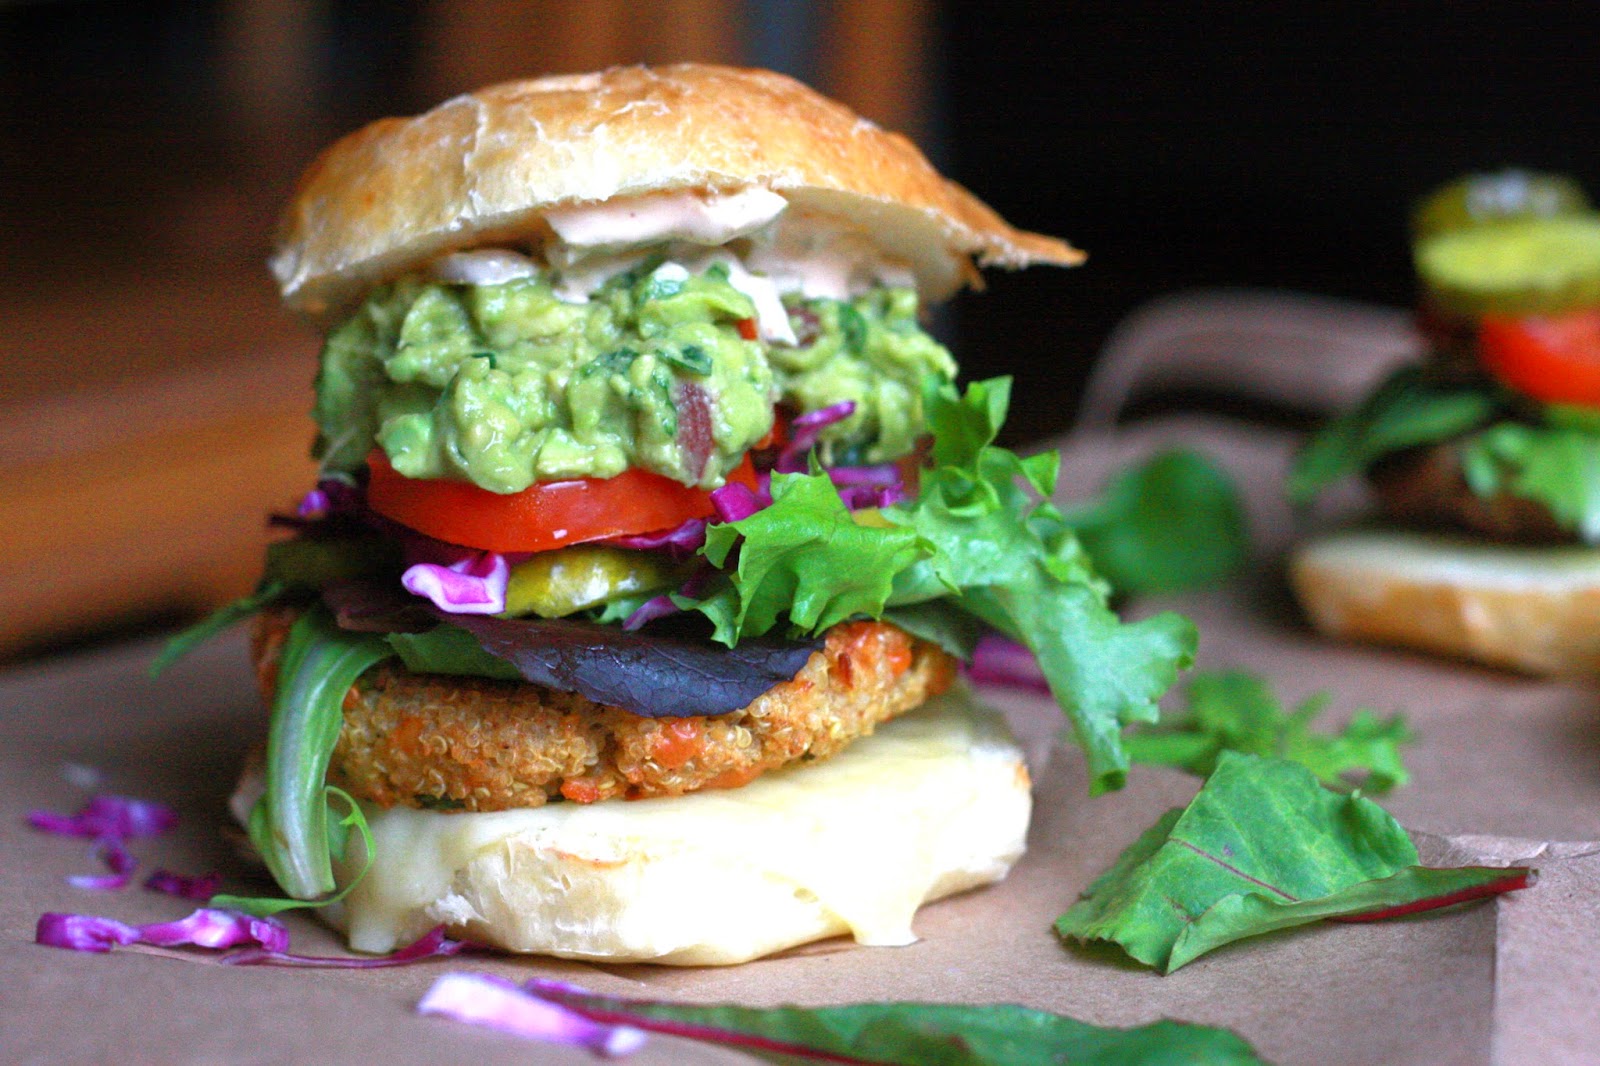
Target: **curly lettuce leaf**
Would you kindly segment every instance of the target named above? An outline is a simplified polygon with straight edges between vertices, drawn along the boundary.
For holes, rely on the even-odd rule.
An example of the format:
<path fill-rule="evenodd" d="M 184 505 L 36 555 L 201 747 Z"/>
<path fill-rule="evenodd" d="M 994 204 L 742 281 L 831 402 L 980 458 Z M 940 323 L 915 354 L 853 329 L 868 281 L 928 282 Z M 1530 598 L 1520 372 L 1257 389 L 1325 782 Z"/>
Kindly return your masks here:
<path fill-rule="evenodd" d="M 812 635 L 856 615 L 880 616 L 888 600 L 895 575 L 931 553 L 931 548 L 909 529 L 856 522 L 826 475 L 774 474 L 770 482 L 773 504 L 740 521 L 709 526 L 702 553 L 718 568 L 726 566 L 736 543 L 740 550 L 728 584 L 704 600 L 676 595 L 680 607 L 697 609 L 715 624 L 714 640 L 732 647 L 745 638 L 767 633 L 786 617 L 793 630 Z"/>
<path fill-rule="evenodd" d="M 1410 778 L 1399 749 L 1414 738 L 1398 713 L 1385 720 L 1366 708 L 1357 711 L 1343 731 L 1332 735 L 1312 731 L 1311 724 L 1329 704 L 1327 693 L 1311 697 L 1291 712 L 1285 709 L 1262 677 L 1243 671 L 1222 671 L 1194 674 L 1187 687 L 1188 712 L 1130 732 L 1124 740 L 1134 763 L 1171 766 L 1201 776 L 1212 774 L 1224 750 L 1284 758 L 1306 767 L 1326 786 L 1341 787 L 1350 773 L 1364 773 L 1364 790 L 1381 794 L 1405 783 Z"/>
<path fill-rule="evenodd" d="M 1561 526 L 1574 530 L 1586 544 L 1600 544 L 1600 434 L 1587 427 L 1575 425 L 1538 426 L 1504 421 L 1462 442 L 1463 469 L 1474 494 L 1487 497 L 1503 492 L 1543 504 Z"/>
<path fill-rule="evenodd" d="M 1003 379 L 971 385 L 964 397 L 949 386 L 932 386 L 923 400 L 935 438 L 934 456 L 944 463 L 924 473 L 918 499 L 884 511 L 885 517 L 915 530 L 937 550 L 925 566 L 944 587 L 956 589 L 954 603 L 1033 651 L 1054 696 L 1067 715 L 1088 761 L 1094 794 L 1122 787 L 1129 761 L 1120 736 L 1126 725 L 1158 719 L 1157 701 L 1192 660 L 1198 636 L 1192 623 L 1170 611 L 1132 624 L 1122 622 L 1108 607 L 1106 590 L 1071 527 L 1051 504 L 1031 498 L 1028 490 L 1045 497 L 1053 490 L 1058 456 L 1021 458 L 992 444 L 1008 403 L 1009 381 Z M 925 574 L 909 573 L 903 591 L 916 596 L 932 587 Z"/>
<path fill-rule="evenodd" d="M 343 720 L 342 701 L 351 684 L 369 667 L 395 654 L 383 636 L 340 630 L 330 612 L 319 604 L 298 618 L 292 626 L 281 655 L 266 748 L 266 791 L 250 814 L 248 830 L 252 842 L 283 890 L 298 900 L 315 900 L 333 891 L 332 853 L 344 851 L 343 818 L 330 822 L 328 815 L 326 773 Z"/>
<path fill-rule="evenodd" d="M 992 444 L 1009 402 L 1009 380 L 974 383 L 962 396 L 948 382 L 930 381 L 924 396 L 935 466 L 922 472 L 922 490 L 916 500 L 853 518 L 824 474 L 773 476 L 773 505 L 744 520 L 711 528 L 704 554 L 720 567 L 737 551 L 737 564 L 722 585 L 703 597 L 675 596 L 678 606 L 702 612 L 716 625 L 716 639 L 730 645 L 787 621 L 792 630 L 810 634 L 853 615 L 882 616 L 884 611 L 942 600 L 1030 647 L 1088 756 L 1095 793 L 1120 787 L 1129 761 L 1119 738 L 1126 724 L 1157 719 L 1156 702 L 1192 659 L 1197 637 L 1192 623 L 1171 613 L 1126 625 L 1108 608 L 1108 591 L 1069 524 L 1053 506 L 1040 500 L 1054 488 L 1059 459 L 1054 453 L 1024 458 Z"/>
<path fill-rule="evenodd" d="M 1067 939 L 1112 941 L 1137 960 L 1166 974 L 1232 941 L 1325 919 L 1362 920 L 1407 914 L 1520 888 L 1530 883 L 1530 871 L 1519 868 L 1430 869 L 1419 866 L 1416 849 L 1400 825 L 1378 805 L 1358 795 L 1343 795 L 1323 789 L 1308 770 L 1292 762 L 1224 751 L 1213 774 L 1185 810 L 1170 809 L 1125 852 L 1054 925 Z"/>
<path fill-rule="evenodd" d="M 1313 436 L 1296 456 L 1287 478 L 1287 491 L 1294 503 L 1310 503 L 1320 492 L 1348 476 L 1359 474 L 1383 455 L 1406 448 L 1443 441 L 1485 425 L 1493 416 L 1497 406 L 1494 396 L 1480 388 L 1437 384 L 1428 380 L 1421 367 L 1412 366 L 1399 369 L 1358 407 L 1334 420 Z"/>
<path fill-rule="evenodd" d="M 1093 558 L 1095 568 L 1119 594 L 1137 595 L 1169 593 L 1219 584 L 1241 568 L 1249 551 L 1246 518 L 1239 490 L 1225 471 L 1200 453 L 1179 449 L 1162 452 L 1115 474 L 1098 499 L 1066 509 L 1063 516 Z"/>

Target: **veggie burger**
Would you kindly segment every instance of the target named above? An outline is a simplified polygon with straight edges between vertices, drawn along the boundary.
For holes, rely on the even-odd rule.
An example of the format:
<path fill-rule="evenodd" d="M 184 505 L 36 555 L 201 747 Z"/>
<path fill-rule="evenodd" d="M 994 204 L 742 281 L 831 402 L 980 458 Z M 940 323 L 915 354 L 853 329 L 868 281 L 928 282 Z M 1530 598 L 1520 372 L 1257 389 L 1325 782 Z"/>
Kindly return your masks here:
<path fill-rule="evenodd" d="M 359 950 L 383 952 L 443 921 L 457 934 L 513 950 L 599 960 L 729 964 L 844 931 L 865 943 L 906 943 L 920 902 L 1002 878 L 1021 853 L 1029 812 L 1027 769 L 1001 721 L 952 689 L 959 661 L 989 629 L 1034 651 L 1084 750 L 1095 790 L 1121 785 L 1123 725 L 1155 717 L 1155 702 L 1193 655 L 1193 626 L 1171 614 L 1125 625 L 1049 497 L 1056 456 L 1019 457 L 992 444 L 1008 403 L 1004 379 L 956 388 L 952 356 L 918 324 L 919 307 L 976 280 L 976 266 L 1079 263 L 1068 243 L 1015 229 L 931 167 L 913 146 L 781 75 L 686 64 L 510 82 L 451 100 L 416 118 L 381 120 L 330 146 L 307 172 L 284 217 L 271 265 L 290 309 L 328 330 L 315 389 L 322 477 L 271 551 L 259 590 L 220 617 L 257 613 L 253 651 L 272 715 L 266 743 L 234 801 L 284 898 L 243 900 L 258 911 L 319 906 Z"/>
<path fill-rule="evenodd" d="M 1600 673 L 1600 218 L 1577 183 L 1558 175 L 1509 171 L 1469 176 L 1436 191 L 1416 212 L 1414 256 L 1423 291 L 1419 319 L 1430 345 L 1426 361 L 1396 371 L 1365 401 L 1321 430 L 1299 454 L 1288 481 L 1291 495 L 1304 503 L 1347 475 L 1365 474 L 1381 511 L 1381 521 L 1319 535 L 1300 547 L 1291 565 L 1295 590 L 1314 623 L 1329 634 L 1415 647 L 1541 674 Z"/>

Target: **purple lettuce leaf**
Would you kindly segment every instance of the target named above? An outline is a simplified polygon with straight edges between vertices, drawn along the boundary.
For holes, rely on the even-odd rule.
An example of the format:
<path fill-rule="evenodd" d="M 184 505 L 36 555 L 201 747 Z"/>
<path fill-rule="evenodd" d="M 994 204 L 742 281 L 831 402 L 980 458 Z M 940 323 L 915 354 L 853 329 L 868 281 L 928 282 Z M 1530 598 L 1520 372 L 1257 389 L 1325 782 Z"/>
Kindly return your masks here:
<path fill-rule="evenodd" d="M 620 628 L 564 619 L 503 619 L 486 616 L 448 615 L 443 620 L 472 635 L 486 652 L 512 665 L 526 681 L 560 691 L 575 692 L 591 700 L 646 717 L 669 717 L 724 714 L 744 707 L 773 686 L 792 679 L 822 643 L 761 639 L 745 640 L 732 649 L 701 640 L 626 631 Z"/>

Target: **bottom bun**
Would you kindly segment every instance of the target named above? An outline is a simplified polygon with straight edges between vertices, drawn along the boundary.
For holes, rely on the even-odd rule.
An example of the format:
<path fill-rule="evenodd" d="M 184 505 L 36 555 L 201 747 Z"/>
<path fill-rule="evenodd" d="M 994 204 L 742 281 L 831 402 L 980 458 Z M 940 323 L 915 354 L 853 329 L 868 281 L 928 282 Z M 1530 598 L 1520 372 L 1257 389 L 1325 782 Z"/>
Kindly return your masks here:
<path fill-rule="evenodd" d="M 1316 628 L 1330 636 L 1411 647 L 1546 676 L 1600 673 L 1600 550 L 1574 546 L 1513 546 L 1438 534 L 1361 529 L 1335 532 L 1312 539 L 1296 550 L 1290 565 L 1291 583 L 1303 608 Z"/>
<path fill-rule="evenodd" d="M 324 911 L 357 951 L 386 953 L 442 922 L 456 935 L 513 951 L 597 961 L 703 965 L 738 963 L 843 932 L 870 946 L 914 943 L 911 919 L 921 903 L 1002 879 L 1022 853 L 1031 809 L 1029 781 L 1021 750 L 998 714 L 959 689 L 879 727 L 827 761 L 774 771 L 741 788 L 635 801 L 572 803 L 489 813 L 451 813 L 364 805 L 377 853 L 369 870 L 342 903 Z M 360 867 L 352 864 L 338 870 L 342 883 Z"/>

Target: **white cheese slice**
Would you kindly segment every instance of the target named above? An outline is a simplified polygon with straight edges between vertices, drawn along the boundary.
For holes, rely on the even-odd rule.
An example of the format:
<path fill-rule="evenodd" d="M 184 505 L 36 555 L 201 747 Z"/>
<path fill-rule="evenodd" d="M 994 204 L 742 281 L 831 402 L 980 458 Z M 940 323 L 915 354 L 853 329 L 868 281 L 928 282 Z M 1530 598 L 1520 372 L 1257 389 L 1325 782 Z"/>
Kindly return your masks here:
<path fill-rule="evenodd" d="M 772 772 L 741 788 L 630 802 L 558 803 L 535 809 L 473 814 L 366 808 L 377 852 L 370 870 L 330 918 L 346 929 L 355 950 L 384 953 L 445 921 L 455 933 L 517 951 L 601 961 L 644 961 L 688 965 L 737 963 L 813 940 L 848 932 L 862 945 L 903 945 L 915 941 L 911 920 L 920 903 L 1001 879 L 1022 853 L 1031 807 L 1022 753 L 997 714 L 958 692 L 889 723 L 828 761 Z"/>

